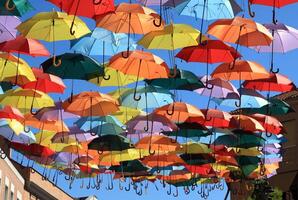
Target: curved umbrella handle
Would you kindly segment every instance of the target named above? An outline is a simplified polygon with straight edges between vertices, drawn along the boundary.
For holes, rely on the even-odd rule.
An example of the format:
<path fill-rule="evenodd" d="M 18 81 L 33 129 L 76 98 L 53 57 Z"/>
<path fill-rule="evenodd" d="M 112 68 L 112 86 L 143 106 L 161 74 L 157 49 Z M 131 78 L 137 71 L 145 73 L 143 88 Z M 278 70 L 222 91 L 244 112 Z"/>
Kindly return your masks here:
<path fill-rule="evenodd" d="M 240 153 L 241 149 L 240 148 L 236 148 L 236 153 Z"/>
<path fill-rule="evenodd" d="M 9 7 L 11 6 L 9 5 L 11 1 L 12 0 L 6 0 L 5 6 L 6 10 L 11 11 L 13 11 L 16 7 L 16 6 L 14 3 L 13 6 Z"/>
<path fill-rule="evenodd" d="M 156 17 L 153 21 L 154 26 L 156 27 L 160 27 L 162 24 L 162 17 L 160 14 L 158 23 L 156 22 L 157 18 Z"/>
<path fill-rule="evenodd" d="M 137 88 L 135 88 L 133 97 L 135 101 L 140 101 L 141 100 L 141 96 L 140 94 L 137 98 L 137 90 L 136 92 Z"/>
<path fill-rule="evenodd" d="M 177 75 L 177 65 L 175 65 L 173 69 L 174 71 L 174 73 L 173 74 L 169 73 L 168 76 L 170 78 L 175 78 Z"/>
<path fill-rule="evenodd" d="M 132 184 L 128 183 L 128 187 L 123 188 L 126 190 L 124 191 L 130 191 L 131 187 L 131 185 Z"/>
<path fill-rule="evenodd" d="M 74 22 L 73 20 L 70 28 L 70 34 L 73 36 L 75 34 L 75 30 L 73 30 L 74 28 Z"/>
<path fill-rule="evenodd" d="M 173 193 L 173 195 L 174 197 L 178 197 L 179 193 L 178 195 L 178 187 L 176 187 L 176 193 Z"/>
<path fill-rule="evenodd" d="M 268 132 L 267 130 L 266 133 L 265 133 L 267 137 L 271 137 L 272 135 L 272 133 Z"/>
<path fill-rule="evenodd" d="M 62 62 L 61 58 L 60 60 L 59 58 L 58 61 L 55 54 L 53 57 L 53 66 L 57 67 L 61 66 Z"/>
<path fill-rule="evenodd" d="M 150 151 L 148 151 L 150 155 L 154 155 L 155 154 L 155 150 L 153 151 L 151 151 L 151 145 L 150 143 L 149 150 Z"/>
<path fill-rule="evenodd" d="M 24 126 L 24 132 L 26 133 L 28 133 L 32 130 L 28 127 Z"/>
<path fill-rule="evenodd" d="M 104 74 L 103 79 L 106 80 L 110 80 L 111 76 L 112 75 L 108 75 Z"/>
<path fill-rule="evenodd" d="M 169 190 L 167 192 L 168 195 L 171 195 L 172 193 L 171 188 L 171 184 L 169 184 Z"/>
<path fill-rule="evenodd" d="M 275 69 L 277 70 L 273 70 L 273 64 L 270 69 L 270 72 L 275 74 L 279 73 L 280 69 L 278 68 Z"/>
<path fill-rule="evenodd" d="M 255 16 L 255 11 L 254 13 L 251 9 L 251 5 L 252 5 L 250 1 L 248 1 L 248 8 L 249 14 L 253 19 Z"/>
<path fill-rule="evenodd" d="M 93 4 L 96 5 L 98 5 L 102 3 L 102 0 L 96 1 L 98 0 L 93 0 Z"/>
<path fill-rule="evenodd" d="M 128 50 L 121 52 L 122 57 L 124 58 L 128 58 L 129 56 L 129 48 L 126 49 Z M 126 55 L 125 53 L 126 51 Z"/>
<path fill-rule="evenodd" d="M 190 192 L 190 190 L 188 186 L 187 186 L 185 187 L 184 188 L 184 192 L 187 196 Z"/>
<path fill-rule="evenodd" d="M 275 12 L 276 8 L 274 5 L 273 9 L 272 13 L 273 11 L 272 19 L 272 23 L 276 25 L 278 22 L 278 20 L 276 20 L 276 10 Z"/>
<path fill-rule="evenodd" d="M 171 116 L 173 115 L 175 111 L 174 105 L 173 103 L 172 108 L 170 112 L 167 108 L 166 113 Z"/>
<path fill-rule="evenodd" d="M 206 86 L 205 87 L 210 90 L 211 90 L 215 87 L 214 86 L 213 84 L 206 83 Z"/>
<path fill-rule="evenodd" d="M 241 100 L 240 98 L 239 102 L 235 101 L 235 106 L 239 108 L 241 107 Z"/>
<path fill-rule="evenodd" d="M 31 105 L 30 112 L 32 115 L 37 115 L 38 113 L 38 111 L 33 111 L 33 105 Z"/>

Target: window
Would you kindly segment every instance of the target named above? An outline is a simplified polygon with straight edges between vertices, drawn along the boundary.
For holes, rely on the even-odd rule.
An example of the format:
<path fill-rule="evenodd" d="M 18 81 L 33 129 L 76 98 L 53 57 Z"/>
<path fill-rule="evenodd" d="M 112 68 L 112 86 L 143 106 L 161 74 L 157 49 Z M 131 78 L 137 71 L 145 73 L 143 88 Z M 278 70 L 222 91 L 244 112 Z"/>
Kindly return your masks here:
<path fill-rule="evenodd" d="M 10 196 L 10 200 L 14 200 L 14 193 L 15 192 L 11 191 Z"/>
<path fill-rule="evenodd" d="M 18 190 L 17 193 L 17 200 L 22 200 L 22 195 Z"/>
<path fill-rule="evenodd" d="M 8 200 L 8 186 L 6 184 L 5 189 L 4 200 Z"/>

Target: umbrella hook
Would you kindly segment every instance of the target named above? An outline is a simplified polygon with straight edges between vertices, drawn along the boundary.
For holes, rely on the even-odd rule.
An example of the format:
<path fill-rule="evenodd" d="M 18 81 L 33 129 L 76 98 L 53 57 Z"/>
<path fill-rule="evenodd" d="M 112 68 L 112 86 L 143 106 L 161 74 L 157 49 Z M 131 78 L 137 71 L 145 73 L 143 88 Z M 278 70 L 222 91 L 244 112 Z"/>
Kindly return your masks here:
<path fill-rule="evenodd" d="M 155 150 L 151 151 L 151 145 L 150 143 L 149 149 L 149 153 L 150 155 L 154 155 L 155 154 Z"/>
<path fill-rule="evenodd" d="M 122 192 L 123 189 L 123 186 L 121 184 L 121 180 L 119 178 L 119 188 Z"/>
<path fill-rule="evenodd" d="M 154 26 L 156 27 L 160 27 L 162 24 L 162 0 L 160 0 L 160 11 L 158 24 L 156 21 L 157 18 L 156 17 L 153 21 Z"/>
<path fill-rule="evenodd" d="M 171 195 L 172 193 L 171 188 L 171 184 L 169 184 L 169 190 L 167 192 L 168 195 Z"/>
<path fill-rule="evenodd" d="M 134 93 L 133 97 L 135 101 L 140 101 L 141 99 L 141 95 L 137 97 L 137 92 L 138 80 L 140 72 L 141 65 L 142 63 L 142 59 L 140 59 L 139 64 L 137 76 L 137 79 L 136 84 L 134 89 Z"/>
<path fill-rule="evenodd" d="M 55 54 L 53 57 L 53 66 L 57 67 L 61 66 L 62 62 L 61 58 L 60 60 L 59 58 L 58 61 Z"/>
<path fill-rule="evenodd" d="M 113 190 L 114 187 L 112 177 L 110 183 L 107 184 L 109 185 L 105 188 L 108 190 Z M 111 174 L 111 176 L 112 176 L 112 175 Z"/>
<path fill-rule="evenodd" d="M 16 7 L 16 6 L 14 3 L 10 8 L 10 5 L 9 5 L 11 1 L 12 0 L 6 0 L 5 6 L 6 10 L 11 11 L 13 11 Z"/>
<path fill-rule="evenodd" d="M 280 69 L 278 68 L 275 70 L 273 70 L 273 62 L 271 65 L 270 72 L 275 74 L 279 73 Z"/>
<path fill-rule="evenodd" d="M 26 133 L 28 133 L 32 130 L 28 127 L 24 126 L 24 132 Z"/>
<path fill-rule="evenodd" d="M 138 192 L 136 188 L 136 194 L 140 196 L 142 196 L 143 192 L 142 188 L 141 186 L 139 191 Z"/>
<path fill-rule="evenodd" d="M 123 188 L 127 191 L 130 191 L 131 187 L 131 185 L 129 181 L 128 186 L 128 187 Z"/>
<path fill-rule="evenodd" d="M 188 186 L 185 186 L 184 188 L 184 192 L 187 196 L 190 192 L 190 190 Z"/>
<path fill-rule="evenodd" d="M 175 78 L 177 75 L 177 66 L 176 64 L 173 68 L 173 74 L 171 74 L 171 71 L 168 75 L 168 77 L 171 78 Z"/>
<path fill-rule="evenodd" d="M 110 80 L 111 76 L 109 75 L 104 74 L 103 79 L 106 80 Z"/>
<path fill-rule="evenodd" d="M 268 132 L 267 130 L 266 133 L 265 133 L 267 137 L 271 137 L 272 135 L 272 133 Z"/>
<path fill-rule="evenodd" d="M 102 0 L 96 1 L 98 0 L 93 0 L 93 4 L 96 5 L 98 5 L 102 3 Z"/>
<path fill-rule="evenodd" d="M 278 20 L 276 20 L 276 7 L 274 4 L 273 9 L 272 13 L 273 11 L 272 20 L 273 24 L 275 24 L 275 26 L 278 22 Z M 275 2 L 275 1 L 274 0 L 274 2 Z"/>
<path fill-rule="evenodd" d="M 239 108 L 241 107 L 241 99 L 239 99 L 239 102 L 235 101 L 235 106 Z"/>
<path fill-rule="evenodd" d="M 249 14 L 253 19 L 255 16 L 255 11 L 254 13 L 251 9 L 251 5 L 252 5 L 250 1 L 248 1 L 248 8 Z"/>
<path fill-rule="evenodd" d="M 172 115 L 173 115 L 175 111 L 173 110 L 175 110 L 174 105 L 173 103 L 171 111 L 167 110 L 169 109 L 166 110 L 167 114 L 171 116 Z"/>
<path fill-rule="evenodd" d="M 173 195 L 174 197 L 178 197 L 179 193 L 178 195 L 178 187 L 176 187 L 176 193 L 173 193 Z"/>

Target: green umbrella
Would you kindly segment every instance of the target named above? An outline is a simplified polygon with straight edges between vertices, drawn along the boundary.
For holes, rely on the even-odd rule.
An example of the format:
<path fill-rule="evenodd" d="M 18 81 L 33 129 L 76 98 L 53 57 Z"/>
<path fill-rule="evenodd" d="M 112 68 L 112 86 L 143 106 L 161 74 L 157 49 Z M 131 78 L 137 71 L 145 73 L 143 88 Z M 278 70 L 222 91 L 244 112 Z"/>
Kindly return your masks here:
<path fill-rule="evenodd" d="M 240 166 L 247 165 L 256 165 L 260 162 L 260 158 L 255 156 L 237 156 L 236 161 L 237 159 L 237 161 Z"/>
<path fill-rule="evenodd" d="M 183 70 L 177 70 L 177 74 L 175 77 L 171 78 L 161 78 L 149 80 L 144 80 L 146 81 L 148 85 L 157 86 L 165 89 L 172 90 L 170 89 L 183 90 L 188 90 L 192 91 L 199 88 L 203 88 L 205 86 L 204 85 L 195 74 L 189 71 Z M 175 74 L 174 73 L 172 68 L 171 72 L 172 70 L 171 74 Z"/>
<path fill-rule="evenodd" d="M 128 172 L 132 173 L 137 172 L 147 171 L 150 169 L 144 165 L 138 160 L 131 160 L 133 161 L 128 161 L 120 162 L 120 166 L 112 166 L 108 169 L 115 171 L 116 172 Z"/>
<path fill-rule="evenodd" d="M 98 150 L 99 152 L 108 151 L 122 151 L 127 149 L 134 148 L 133 144 L 131 144 L 129 140 L 126 138 L 120 135 L 105 135 L 92 140 L 88 145 L 88 149 Z"/>
<path fill-rule="evenodd" d="M 293 108 L 287 103 L 286 102 L 279 99 L 273 98 L 272 98 L 268 101 L 270 102 L 269 107 L 267 105 L 260 108 L 245 108 L 241 109 L 243 114 L 253 114 L 257 113 L 261 114 L 278 115 L 283 115 L 288 113 L 295 112 Z"/>
<path fill-rule="evenodd" d="M 1 3 L 0 5 L 1 15 L 8 15 L 17 16 L 21 16 L 30 11 L 34 10 L 33 6 L 31 4 L 28 0 L 6 0 L 5 3 Z"/>
<path fill-rule="evenodd" d="M 42 67 L 44 72 L 58 76 L 63 79 L 72 79 L 87 80 L 104 75 L 104 71 L 102 66 L 96 61 L 90 57 L 81 54 L 67 53 L 66 53 L 58 56 L 57 55 L 57 59 L 62 61 L 61 65 L 57 67 L 53 65 L 53 59 L 51 58 L 41 64 Z"/>
<path fill-rule="evenodd" d="M 252 134 L 246 134 L 244 133 L 240 135 L 242 136 L 232 135 L 224 135 L 220 136 L 215 140 L 213 144 L 220 145 L 225 145 L 229 147 L 250 148 L 251 147 L 262 146 L 265 142 L 265 140 L 263 138 L 256 136 L 251 133 Z"/>
<path fill-rule="evenodd" d="M 215 159 L 212 155 L 208 154 L 181 154 L 180 157 L 189 165 L 201 165 L 211 163 L 215 163 Z"/>
<path fill-rule="evenodd" d="M 240 167 L 244 176 L 249 176 L 254 170 L 258 168 L 258 164 L 252 164 L 248 165 L 244 165 Z"/>

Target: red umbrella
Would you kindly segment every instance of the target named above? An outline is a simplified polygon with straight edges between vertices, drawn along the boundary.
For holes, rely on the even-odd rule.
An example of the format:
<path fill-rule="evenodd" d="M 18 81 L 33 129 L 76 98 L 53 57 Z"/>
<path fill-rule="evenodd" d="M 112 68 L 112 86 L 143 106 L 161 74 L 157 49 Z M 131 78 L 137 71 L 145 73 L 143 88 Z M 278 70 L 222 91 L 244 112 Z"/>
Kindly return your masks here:
<path fill-rule="evenodd" d="M 205 116 L 204 126 L 209 126 L 219 128 L 228 128 L 232 117 L 233 116 L 228 113 L 220 110 L 212 109 L 201 109 L 202 112 Z M 189 118 L 188 122 L 195 122 L 197 121 L 195 117 L 191 118 Z"/>
<path fill-rule="evenodd" d="M 115 10 L 114 1 L 115 0 L 66 0 L 68 1 L 62 0 L 48 0 L 69 14 L 74 15 L 82 16 L 90 18 L 94 18 L 96 16 L 105 14 L 109 12 L 113 12 Z"/>
<path fill-rule="evenodd" d="M 38 40 L 26 38 L 22 36 L 18 36 L 16 39 L 4 42 L 0 44 L 0 51 L 4 52 L 13 53 L 24 54 L 29 55 L 34 57 L 37 56 L 50 56 L 50 54 L 49 52 L 43 44 L 41 44 Z"/>
<path fill-rule="evenodd" d="M 259 131 L 265 131 L 265 129 L 260 122 L 259 122 L 255 119 L 249 116 L 244 115 L 240 114 L 241 115 L 232 115 L 232 118 L 230 122 L 230 127 L 232 128 L 241 129 L 244 131 L 252 132 Z"/>
<path fill-rule="evenodd" d="M 208 63 L 212 64 L 215 63 L 228 62 L 226 63 L 232 62 L 236 59 L 242 56 L 232 47 L 219 40 L 207 40 L 204 42 L 196 46 L 192 46 L 183 48 L 176 56 L 177 57 L 186 61 L 187 62 L 199 62 Z"/>
<path fill-rule="evenodd" d="M 255 119 L 262 124 L 262 125 L 265 129 L 267 133 L 268 132 L 272 134 L 280 134 L 282 132 L 283 128 L 283 126 L 277 118 L 271 116 L 260 114 L 254 114 L 250 116 Z"/>
<path fill-rule="evenodd" d="M 202 176 L 207 177 L 214 175 L 215 175 L 215 171 L 214 170 L 210 164 L 196 165 L 188 165 L 186 164 L 184 165 L 187 170 L 192 173 L 198 174 Z"/>
<path fill-rule="evenodd" d="M 0 118 L 13 119 L 17 120 L 21 122 L 23 122 L 24 117 L 22 113 L 17 109 L 13 107 L 8 105 L 9 106 L 6 106 L 0 110 Z"/>
<path fill-rule="evenodd" d="M 51 156 L 55 154 L 55 151 L 54 151 L 49 148 L 35 143 L 33 144 L 27 145 L 19 143 L 11 143 L 11 148 L 12 148 L 23 153 L 27 155 L 41 157 L 47 157 Z"/>
<path fill-rule="evenodd" d="M 245 88 L 263 91 L 267 91 L 286 92 L 291 91 L 296 89 L 296 87 L 292 81 L 287 78 L 287 77 L 277 73 L 271 73 L 269 78 L 260 79 L 254 80 L 248 80 L 243 83 L 243 85 Z"/>
<path fill-rule="evenodd" d="M 27 89 L 33 89 L 44 92 L 45 93 L 64 93 L 64 91 L 66 87 L 63 82 L 61 78 L 54 75 L 49 74 L 45 73 L 40 69 L 34 68 L 32 68 L 32 70 L 36 78 L 36 81 L 29 82 L 22 86 L 22 88 Z"/>

